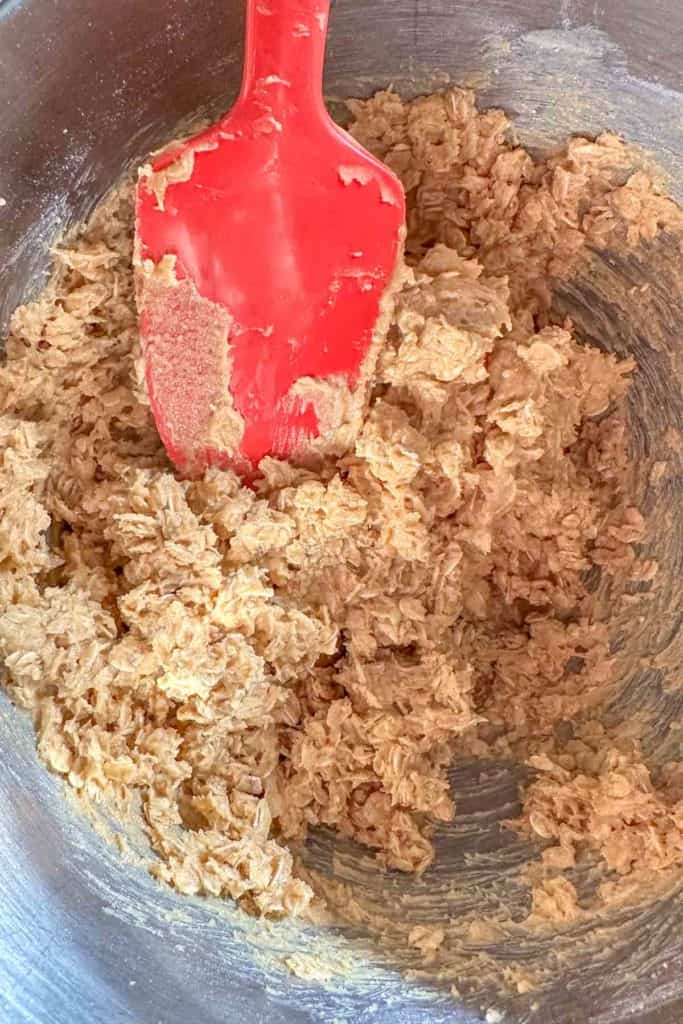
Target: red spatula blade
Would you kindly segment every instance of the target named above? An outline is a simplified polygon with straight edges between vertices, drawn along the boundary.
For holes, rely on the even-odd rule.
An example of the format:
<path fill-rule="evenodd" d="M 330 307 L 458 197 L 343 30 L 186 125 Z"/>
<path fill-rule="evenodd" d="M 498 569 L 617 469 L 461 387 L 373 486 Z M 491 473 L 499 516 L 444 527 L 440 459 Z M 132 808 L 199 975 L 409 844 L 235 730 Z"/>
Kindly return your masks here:
<path fill-rule="evenodd" d="M 354 391 L 371 346 L 381 300 L 397 264 L 405 215 L 403 191 L 395 176 L 329 119 L 320 91 L 329 0 L 248 0 L 246 59 L 242 92 L 235 108 L 211 129 L 157 157 L 141 174 L 137 197 L 138 298 L 142 343 L 149 392 L 159 431 L 170 455 L 182 471 L 197 473 L 213 463 L 250 474 L 264 455 L 303 457 L 322 428 L 331 429 L 329 412 L 312 396 L 311 380 Z"/>

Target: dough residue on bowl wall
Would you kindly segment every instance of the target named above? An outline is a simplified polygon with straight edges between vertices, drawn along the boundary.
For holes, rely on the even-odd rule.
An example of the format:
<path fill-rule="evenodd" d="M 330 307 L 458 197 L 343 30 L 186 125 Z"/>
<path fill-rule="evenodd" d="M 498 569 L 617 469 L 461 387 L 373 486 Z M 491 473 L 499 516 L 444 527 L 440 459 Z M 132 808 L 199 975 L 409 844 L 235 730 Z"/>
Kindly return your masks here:
<path fill-rule="evenodd" d="M 586 581 L 590 570 L 641 581 L 656 574 L 656 566 L 636 558 L 645 523 L 631 499 L 622 407 L 634 364 L 578 342 L 569 323 L 551 315 L 552 284 L 571 275 L 590 248 L 628 248 L 682 226 L 679 208 L 657 192 L 623 143 L 612 135 L 573 140 L 541 162 L 510 142 L 502 111 L 477 112 L 471 92 L 452 90 L 408 103 L 388 92 L 353 104 L 353 134 L 399 174 L 408 197 L 406 267 L 375 372 L 370 404 L 350 452 L 314 472 L 266 458 L 256 492 L 228 472 L 211 471 L 195 482 L 178 478 L 164 454 L 142 388 L 132 265 L 132 183 L 126 182 L 104 201 L 77 237 L 57 250 L 55 274 L 43 295 L 15 313 L 0 378 L 0 551 L 0 649 L 12 698 L 34 715 L 40 757 L 84 796 L 109 799 L 123 819 L 141 805 L 154 875 L 183 892 L 232 897 L 254 912 L 277 917 L 306 911 L 314 891 L 298 873 L 288 844 L 321 823 L 368 846 L 385 867 L 420 873 L 433 861 L 433 827 L 457 813 L 445 774 L 454 754 L 515 756 L 536 769 L 515 828 L 546 843 L 538 876 L 530 877 L 536 919 L 566 922 L 581 913 L 572 884 L 563 874 L 588 845 L 614 873 L 598 900 L 638 899 L 640 880 L 669 882 L 683 867 L 683 823 L 680 764 L 653 778 L 634 737 L 609 734 L 596 711 L 616 682 L 609 627 Z M 410 941 L 431 956 L 436 934 L 428 928 Z M 558 738 L 557 724 L 580 719 L 570 738 Z"/>

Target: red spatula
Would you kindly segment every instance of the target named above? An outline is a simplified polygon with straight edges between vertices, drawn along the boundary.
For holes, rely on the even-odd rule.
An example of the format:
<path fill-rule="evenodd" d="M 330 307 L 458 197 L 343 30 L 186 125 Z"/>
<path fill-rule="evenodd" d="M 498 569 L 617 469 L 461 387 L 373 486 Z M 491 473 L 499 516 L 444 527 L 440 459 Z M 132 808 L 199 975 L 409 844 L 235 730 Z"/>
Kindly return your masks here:
<path fill-rule="evenodd" d="M 262 456 L 301 457 L 323 429 L 334 427 L 334 414 L 311 398 L 310 381 L 328 381 L 329 390 L 362 387 L 363 363 L 370 351 L 381 299 L 398 261 L 405 213 L 403 190 L 394 175 L 332 122 L 323 104 L 322 78 L 329 0 L 247 0 L 246 56 L 242 88 L 236 105 L 220 122 L 189 141 L 172 146 L 141 171 L 137 195 L 136 265 L 142 346 L 149 393 L 159 432 L 170 456 L 181 471 L 194 475 L 212 464 L 252 476 Z"/>

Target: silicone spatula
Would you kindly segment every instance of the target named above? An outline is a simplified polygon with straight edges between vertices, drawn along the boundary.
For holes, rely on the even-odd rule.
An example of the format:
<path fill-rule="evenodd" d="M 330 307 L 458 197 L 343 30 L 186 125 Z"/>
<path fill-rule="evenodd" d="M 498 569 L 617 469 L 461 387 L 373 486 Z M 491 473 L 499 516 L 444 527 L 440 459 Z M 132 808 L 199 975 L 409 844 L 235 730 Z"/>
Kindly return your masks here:
<path fill-rule="evenodd" d="M 158 429 L 170 456 L 180 470 L 193 476 L 209 466 L 231 467 L 249 478 L 265 454 L 283 458 L 302 456 L 322 430 L 320 408 L 307 393 L 306 382 L 322 380 L 353 391 L 361 385 L 382 298 L 398 262 L 405 215 L 403 190 L 393 174 L 332 121 L 323 103 L 322 74 L 330 0 L 247 0 L 246 51 L 242 88 L 234 108 L 211 128 L 156 155 L 141 171 L 137 190 L 136 227 L 137 293 L 146 381 Z"/>

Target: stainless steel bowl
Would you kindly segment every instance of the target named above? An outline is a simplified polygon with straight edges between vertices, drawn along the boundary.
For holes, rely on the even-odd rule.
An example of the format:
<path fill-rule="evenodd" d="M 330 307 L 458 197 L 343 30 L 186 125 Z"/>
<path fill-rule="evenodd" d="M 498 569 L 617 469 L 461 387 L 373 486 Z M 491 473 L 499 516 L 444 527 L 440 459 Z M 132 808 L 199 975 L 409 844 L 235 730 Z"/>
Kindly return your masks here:
<path fill-rule="evenodd" d="M 8 1024 L 221 1024 L 229 1022 L 450 1022 L 483 1019 L 545 1024 L 678 1023 L 683 1017 L 683 902 L 678 895 L 603 920 L 598 944 L 595 922 L 518 948 L 506 940 L 467 950 L 470 966 L 482 950 L 502 968 L 516 959 L 548 967 L 547 981 L 538 992 L 507 997 L 473 971 L 467 1009 L 460 1008 L 435 976 L 407 981 L 400 958 L 382 953 L 361 929 L 323 932 L 284 923 L 264 935 L 262 926 L 225 906 L 180 898 L 156 885 L 139 866 L 125 864 L 70 808 L 59 783 L 37 764 L 31 725 L 1 697 L 0 707 L 0 1020 Z M 0 0 L 0 197 L 0 326 L 18 303 L 38 290 L 50 265 L 49 243 L 85 215 L 127 166 L 172 135 L 180 122 L 202 109 L 212 114 L 226 107 L 239 85 L 242 24 L 241 0 Z M 619 131 L 652 152 L 668 173 L 671 192 L 683 197 L 683 4 L 671 0 L 337 0 L 333 14 L 326 76 L 330 103 L 389 84 L 409 95 L 455 81 L 478 87 L 482 105 L 502 105 L 512 114 L 520 141 L 541 149 L 575 132 Z M 630 406 L 633 452 L 641 472 L 643 505 L 652 522 L 650 547 L 663 564 L 663 584 L 639 616 L 615 623 L 615 644 L 624 666 L 622 691 L 608 710 L 617 719 L 640 713 L 647 755 L 654 765 L 682 754 L 680 625 L 683 552 L 680 450 L 667 453 L 667 486 L 647 489 L 647 467 L 662 454 L 667 429 L 681 430 L 681 255 L 664 240 L 654 257 L 656 280 L 646 251 L 621 262 L 607 253 L 584 280 L 575 281 L 556 297 L 586 336 L 621 353 L 632 351 L 641 363 Z M 335 844 L 325 833 L 313 837 L 305 857 L 416 922 L 505 900 L 521 916 L 528 898 L 517 872 L 535 851 L 499 826 L 515 809 L 520 770 L 496 762 L 481 779 L 475 765 L 458 765 L 453 774 L 461 816 L 439 834 L 437 863 L 420 883 L 378 874 L 356 847 Z M 277 963 L 301 948 L 355 959 L 360 966 L 340 983 L 326 987 L 296 979 Z M 614 298 L 613 276 L 653 284 L 648 303 Z"/>

